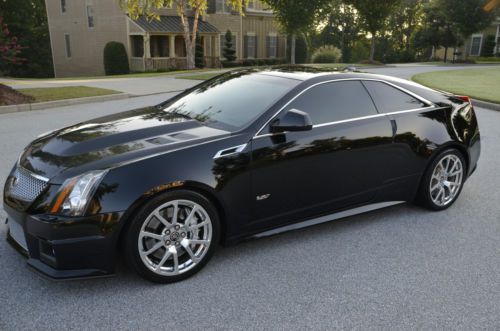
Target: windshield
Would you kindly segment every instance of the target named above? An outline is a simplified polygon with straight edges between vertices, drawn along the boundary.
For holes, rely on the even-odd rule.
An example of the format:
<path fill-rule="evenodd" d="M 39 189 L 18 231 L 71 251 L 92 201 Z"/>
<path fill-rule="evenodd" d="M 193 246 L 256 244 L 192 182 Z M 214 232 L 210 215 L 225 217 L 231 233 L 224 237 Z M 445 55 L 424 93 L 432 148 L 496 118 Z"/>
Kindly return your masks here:
<path fill-rule="evenodd" d="M 207 125 L 230 131 L 234 131 L 245 127 L 263 113 L 279 99 L 301 82 L 291 79 L 262 74 L 247 72 L 228 73 L 199 86 L 188 94 L 174 99 L 169 103 L 165 105 L 164 111 L 182 115 L 200 121 Z"/>

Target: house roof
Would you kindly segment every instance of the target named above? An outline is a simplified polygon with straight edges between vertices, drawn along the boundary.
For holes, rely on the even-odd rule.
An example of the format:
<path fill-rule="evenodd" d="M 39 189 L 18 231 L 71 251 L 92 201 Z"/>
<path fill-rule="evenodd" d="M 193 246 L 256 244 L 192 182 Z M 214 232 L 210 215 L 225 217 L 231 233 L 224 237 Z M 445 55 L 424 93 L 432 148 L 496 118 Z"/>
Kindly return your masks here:
<path fill-rule="evenodd" d="M 181 22 L 180 16 L 160 16 L 159 19 L 152 18 L 150 19 L 144 16 L 142 16 L 135 20 L 134 22 L 147 32 L 162 32 L 183 33 L 183 28 Z M 200 19 L 198 22 L 198 32 L 203 33 L 218 33 L 220 32 L 216 27 L 209 23 Z M 192 28 L 194 20 L 193 18 L 189 18 L 190 31 Z"/>

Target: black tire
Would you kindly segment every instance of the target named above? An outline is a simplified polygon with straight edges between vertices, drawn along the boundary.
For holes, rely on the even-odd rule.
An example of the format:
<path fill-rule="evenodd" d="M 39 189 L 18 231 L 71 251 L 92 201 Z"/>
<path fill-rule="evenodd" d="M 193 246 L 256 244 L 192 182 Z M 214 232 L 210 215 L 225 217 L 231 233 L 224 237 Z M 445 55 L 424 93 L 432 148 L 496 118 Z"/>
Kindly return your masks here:
<path fill-rule="evenodd" d="M 450 148 L 445 150 L 436 156 L 426 170 L 420 184 L 416 202 L 420 205 L 430 210 L 437 211 L 443 210 L 449 208 L 456 200 L 459 196 L 463 187 L 467 172 L 467 164 L 461 152 L 454 148 Z M 459 181 L 460 185 L 454 195 L 446 204 L 442 205 L 436 204 L 431 195 L 432 176 L 438 164 L 444 159 L 452 154 L 460 160 L 462 168 L 462 175 Z"/>
<path fill-rule="evenodd" d="M 213 255 L 219 242 L 220 234 L 220 221 L 217 211 L 209 200 L 199 193 L 187 190 L 174 190 L 158 195 L 141 207 L 129 224 L 125 230 L 123 241 L 124 258 L 127 264 L 131 268 L 142 277 L 150 281 L 160 283 L 168 283 L 180 281 L 188 278 L 202 269 Z M 175 275 L 161 275 L 149 269 L 143 261 L 139 251 L 139 235 L 144 224 L 147 220 L 149 215 L 159 207 L 174 200 L 187 200 L 195 203 L 202 207 L 208 215 L 211 223 L 211 238 L 208 249 L 200 260 L 190 269 L 182 273 Z M 156 243 L 162 242 L 159 239 Z M 169 250 L 166 247 L 161 249 Z"/>

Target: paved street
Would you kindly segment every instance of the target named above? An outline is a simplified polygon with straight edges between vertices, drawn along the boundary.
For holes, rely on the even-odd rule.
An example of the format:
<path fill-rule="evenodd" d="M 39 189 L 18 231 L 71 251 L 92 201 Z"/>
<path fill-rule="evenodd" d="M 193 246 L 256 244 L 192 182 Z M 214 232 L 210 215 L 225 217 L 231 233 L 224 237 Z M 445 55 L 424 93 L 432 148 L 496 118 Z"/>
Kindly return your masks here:
<path fill-rule="evenodd" d="M 25 259 L 12 249 L 4 240 L 0 240 L 0 330 L 137 329 L 243 329 L 393 329 L 500 329 L 500 175 L 500 112 L 477 108 L 482 136 L 482 153 L 477 172 L 468 180 L 460 197 L 453 207 L 443 212 L 431 212 L 409 205 L 402 205 L 267 238 L 248 241 L 232 247 L 220 248 L 205 269 L 186 281 L 169 285 L 148 284 L 121 265 L 116 277 L 84 281 L 54 282 L 41 277 L 26 267 Z M 157 95 L 86 105 L 80 105 L 40 111 L 0 115 L 0 186 L 25 145 L 40 133 L 86 119 L 157 102 L 168 95 Z M 386 68 L 378 70 L 406 77 L 416 68 Z M 6 227 L 1 224 L 0 237 L 5 237 Z M 1 209 L 0 218 L 5 219 L 5 213 Z"/>

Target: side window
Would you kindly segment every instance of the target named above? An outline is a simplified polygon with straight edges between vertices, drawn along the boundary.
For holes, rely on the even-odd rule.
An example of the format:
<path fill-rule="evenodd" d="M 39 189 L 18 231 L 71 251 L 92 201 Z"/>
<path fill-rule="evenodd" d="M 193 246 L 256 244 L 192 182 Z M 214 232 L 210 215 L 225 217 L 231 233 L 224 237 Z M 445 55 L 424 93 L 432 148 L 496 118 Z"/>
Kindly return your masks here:
<path fill-rule="evenodd" d="M 336 82 L 321 84 L 310 89 L 305 92 L 292 102 L 287 108 L 290 109 L 295 108 L 308 113 L 312 120 L 313 124 L 319 124 L 338 121 L 365 116 L 376 115 L 377 111 L 370 97 L 362 85 L 360 81 L 344 81 L 340 82 Z"/>
<path fill-rule="evenodd" d="M 372 97 L 379 111 L 385 113 L 415 109 L 427 106 L 419 100 L 402 91 L 387 84 L 375 81 L 362 81 Z"/>

